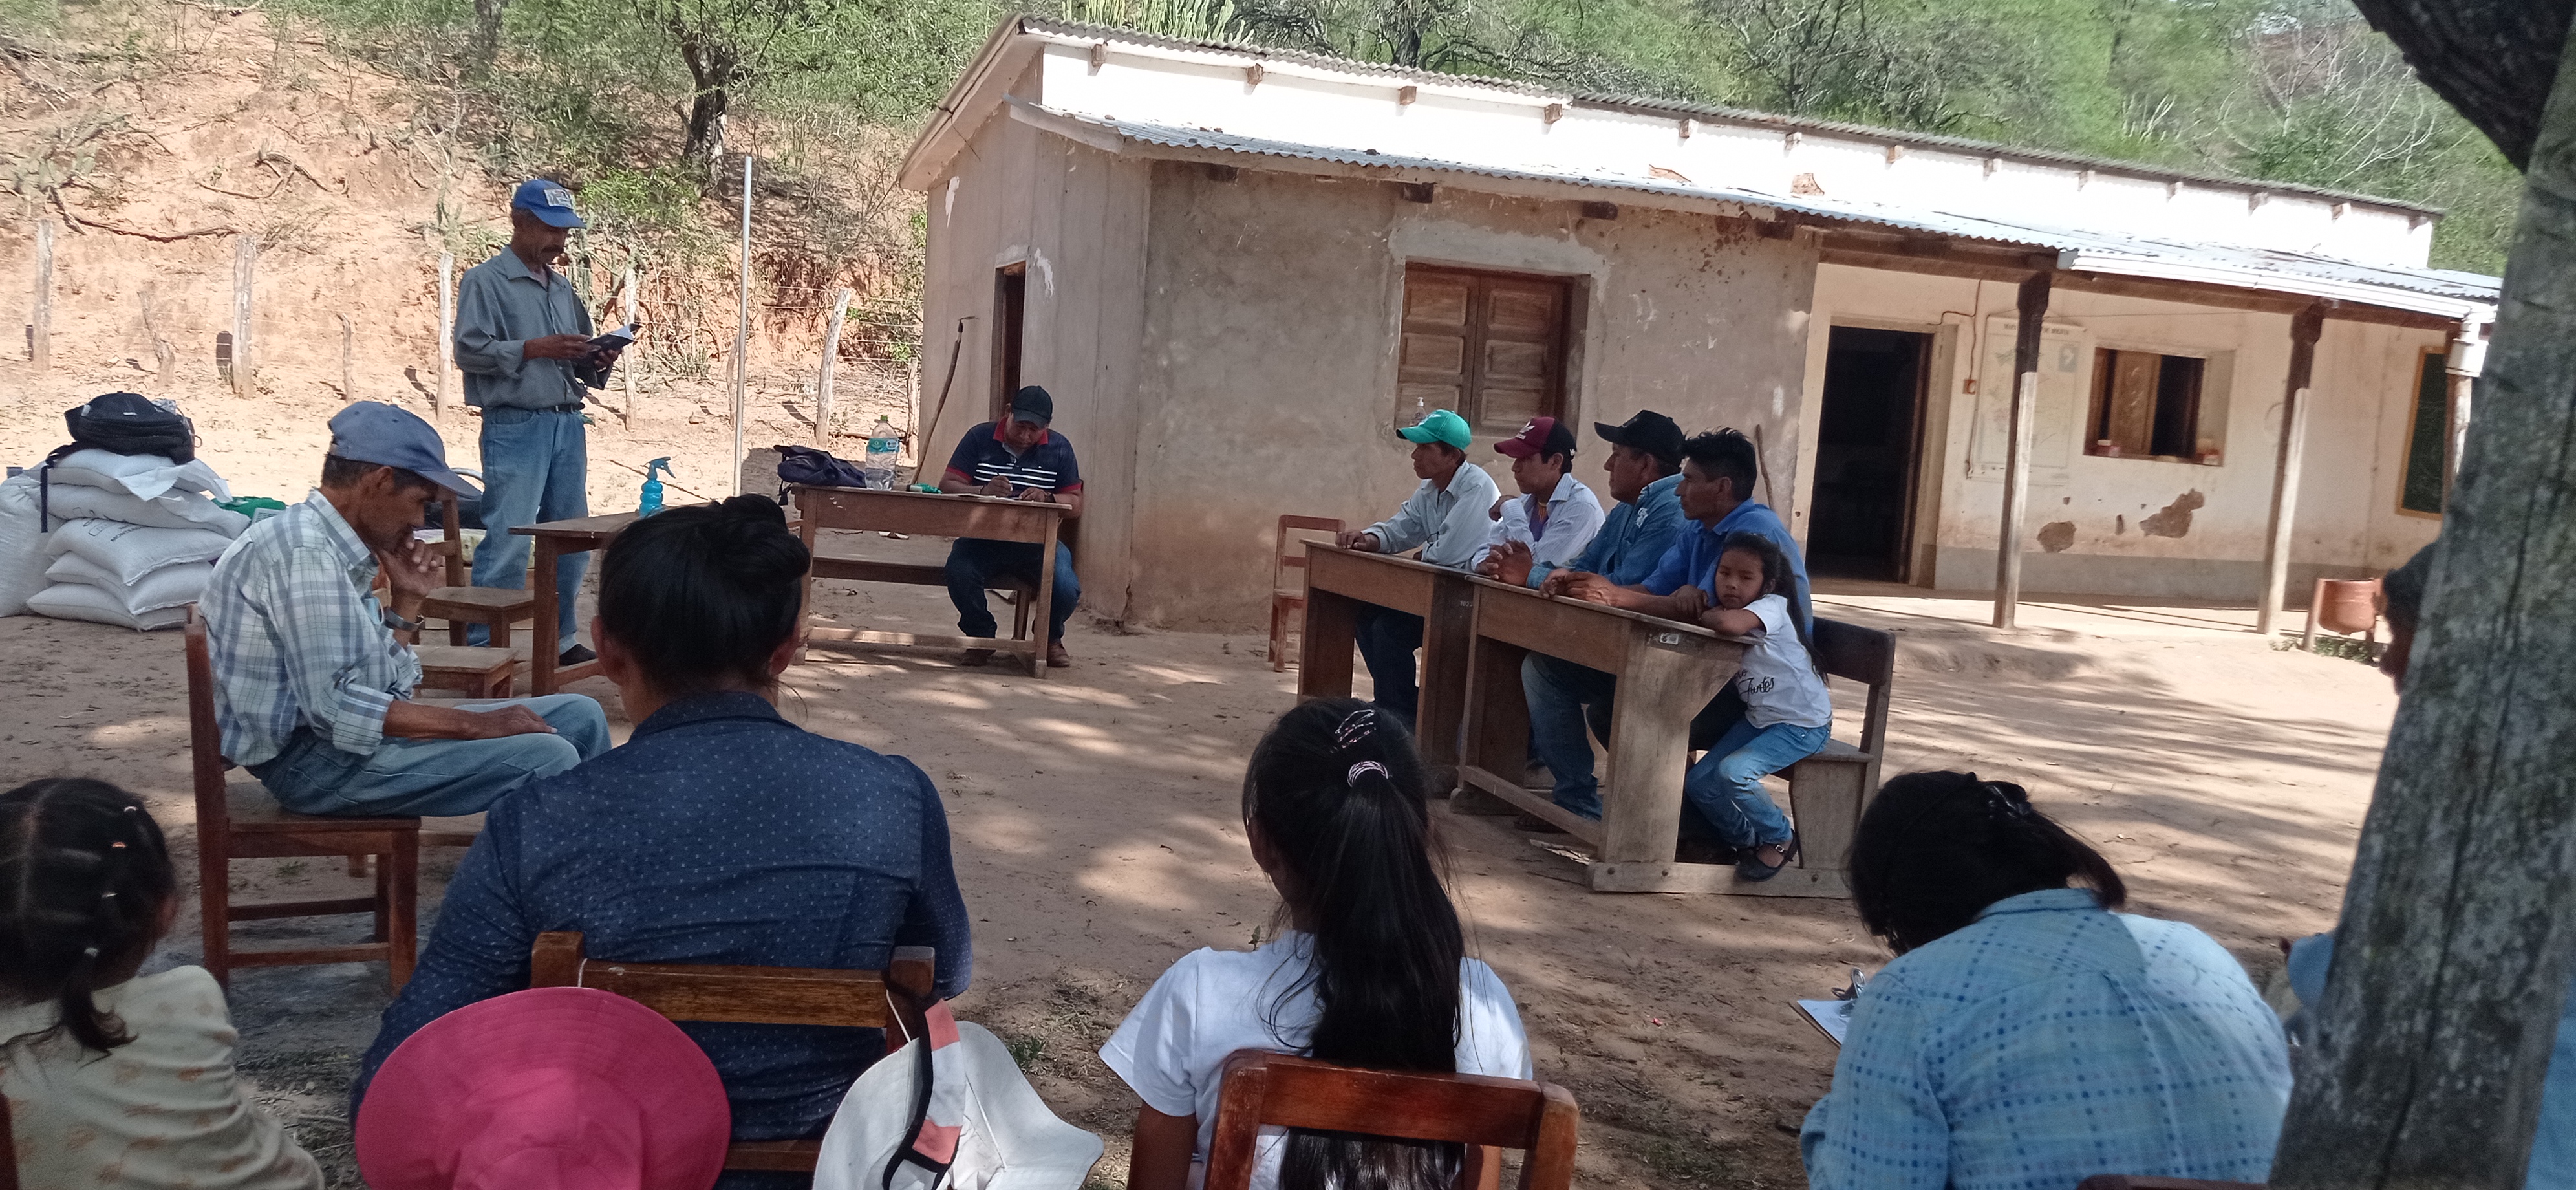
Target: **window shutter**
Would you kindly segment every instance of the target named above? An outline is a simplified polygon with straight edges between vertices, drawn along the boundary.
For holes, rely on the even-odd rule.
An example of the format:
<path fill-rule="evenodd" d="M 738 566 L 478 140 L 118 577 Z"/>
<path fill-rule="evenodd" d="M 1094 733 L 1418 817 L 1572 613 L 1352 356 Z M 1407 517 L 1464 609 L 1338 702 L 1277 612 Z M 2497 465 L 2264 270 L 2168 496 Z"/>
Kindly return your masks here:
<path fill-rule="evenodd" d="M 1510 434 L 1537 415 L 1562 416 L 1569 294 L 1566 281 L 1423 266 L 1407 266 L 1398 368 L 1396 423 L 1407 426 L 1435 408 L 1448 408 L 1468 420 L 1481 433 Z"/>

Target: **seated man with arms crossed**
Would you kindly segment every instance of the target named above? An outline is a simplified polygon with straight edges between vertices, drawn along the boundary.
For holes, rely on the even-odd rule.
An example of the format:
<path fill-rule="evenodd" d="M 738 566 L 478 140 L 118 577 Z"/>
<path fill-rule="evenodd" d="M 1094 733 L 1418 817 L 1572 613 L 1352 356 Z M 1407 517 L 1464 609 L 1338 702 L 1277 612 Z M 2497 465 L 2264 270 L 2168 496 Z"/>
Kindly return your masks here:
<path fill-rule="evenodd" d="M 1512 473 L 1522 497 L 1504 502 L 1501 516 L 1471 564 L 1475 573 L 1508 582 L 1525 583 L 1529 569 L 1562 567 L 1587 548 L 1603 526 L 1603 515 L 1593 491 L 1569 474 L 1576 444 L 1573 432 L 1551 416 L 1532 419 L 1519 434 L 1496 445 L 1496 451 L 1513 459 Z"/>
<path fill-rule="evenodd" d="M 1694 436 L 1684 443 L 1682 479 L 1676 490 L 1685 524 L 1679 537 L 1644 580 L 1622 585 L 1599 573 L 1565 570 L 1552 574 L 1541 587 L 1544 594 L 1566 596 L 1688 623 L 1713 606 L 1714 574 L 1727 535 L 1740 531 L 1758 533 L 1780 547 L 1791 572 L 1786 594 L 1801 642 L 1811 630 L 1809 588 L 1801 552 L 1777 514 L 1749 496 L 1759 473 L 1754 443 L 1737 431 L 1726 429 Z M 1601 812 L 1590 750 L 1578 736 L 1565 740 L 1561 716 L 1544 727 L 1533 710 L 1533 738 L 1554 740 L 1538 744 L 1541 757 L 1554 768 L 1557 803 L 1592 818 Z M 1523 667 L 1529 704 L 1612 706 L 1616 677 L 1589 668 L 1556 662 Z M 1730 684 L 1691 722 L 1692 748 L 1705 749 L 1743 718 L 1743 703 Z"/>
<path fill-rule="evenodd" d="M 1051 431 L 1052 396 L 1041 386 L 1028 386 L 1018 389 L 1003 420 L 979 424 L 965 432 L 940 482 L 940 491 L 1066 505 L 1062 520 L 1070 521 L 1081 516 L 1083 486 L 1073 448 L 1062 434 Z M 1035 588 L 1044 547 L 1038 543 L 959 538 L 946 561 L 946 581 L 964 636 L 994 638 L 999 627 L 987 604 L 987 584 L 997 578 L 1014 578 Z M 1049 609 L 1048 666 L 1062 668 L 1072 664 L 1062 636 L 1081 595 L 1069 547 L 1058 541 Z M 988 648 L 966 649 L 961 663 L 972 666 L 988 664 L 994 652 Z"/>
<path fill-rule="evenodd" d="M 1490 511 L 1499 498 L 1498 486 L 1483 468 L 1468 464 L 1465 449 L 1473 440 L 1466 420 L 1450 410 L 1434 410 L 1414 426 L 1396 431 L 1401 438 L 1415 444 L 1411 453 L 1412 469 L 1421 482 L 1394 516 L 1362 530 L 1342 532 L 1336 544 L 1355 551 L 1396 554 L 1419 547 L 1421 562 L 1458 570 L 1468 569 L 1487 542 L 1494 523 Z M 1416 652 L 1423 642 L 1424 618 L 1372 605 L 1362 605 L 1356 623 L 1357 646 L 1371 673 L 1377 705 L 1398 718 L 1409 731 L 1414 728 L 1418 701 Z"/>
<path fill-rule="evenodd" d="M 225 755 L 251 771 L 288 811 L 322 815 L 453 816 L 477 813 L 529 779 L 558 773 L 608 749 L 608 730 L 600 705 L 582 694 L 435 706 L 412 700 L 421 672 L 416 615 L 424 594 L 440 582 L 440 559 L 411 535 L 430 499 L 475 491 L 447 465 L 439 435 L 422 419 L 390 403 L 356 402 L 334 416 L 320 486 L 307 500 L 255 525 L 219 560 L 202 599 L 216 684 L 215 701 Z M 390 582 L 390 610 L 371 593 L 380 565 Z"/>
<path fill-rule="evenodd" d="M 1553 575 L 1569 572 L 1596 575 L 1619 587 L 1643 583 L 1681 535 L 1684 525 L 1678 493 L 1684 434 L 1671 418 L 1647 409 L 1618 426 L 1596 422 L 1596 433 L 1613 445 L 1607 468 L 1615 506 L 1585 551 L 1562 568 L 1528 565 L 1522 578 L 1508 562 L 1501 577 L 1542 589 Z M 1523 659 L 1523 683 L 1531 721 L 1530 736 L 1534 757 L 1549 768 L 1555 803 L 1584 817 L 1598 819 L 1601 813 L 1587 728 L 1606 743 L 1610 735 L 1611 676 L 1556 658 L 1533 652 Z M 1544 829 L 1544 820 L 1522 814 L 1523 827 Z"/>

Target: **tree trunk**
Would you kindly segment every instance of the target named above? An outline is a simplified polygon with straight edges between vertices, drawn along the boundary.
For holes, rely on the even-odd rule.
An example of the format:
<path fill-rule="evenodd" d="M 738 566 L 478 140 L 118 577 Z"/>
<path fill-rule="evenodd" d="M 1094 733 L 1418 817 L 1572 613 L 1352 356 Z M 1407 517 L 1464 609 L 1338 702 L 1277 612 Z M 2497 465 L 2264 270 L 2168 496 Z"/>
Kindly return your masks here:
<path fill-rule="evenodd" d="M 710 190 L 721 184 L 730 88 L 738 79 L 742 64 L 730 48 L 696 36 L 678 35 L 681 53 L 692 74 L 695 88 L 688 119 L 682 158 L 702 171 Z"/>
<path fill-rule="evenodd" d="M 2529 159 L 2528 183 L 2477 408 L 2427 593 L 2413 662 L 2356 860 L 2316 1046 L 2293 1096 L 2270 1185 L 2286 1190 L 2428 1187 L 2511 1190 L 2523 1187 L 2548 1064 L 2576 952 L 2576 682 L 2576 406 L 2576 71 L 2560 70 Z"/>
<path fill-rule="evenodd" d="M 2526 169 L 2559 61 L 2557 50 L 2567 39 L 2576 0 L 2354 0 L 2354 5 L 2372 26 L 2392 38 L 2423 81 L 2489 136 L 2517 168 Z"/>
<path fill-rule="evenodd" d="M 472 0 L 476 16 L 473 36 L 465 69 L 468 78 L 477 79 L 487 78 L 497 58 L 504 16 L 509 0 Z"/>

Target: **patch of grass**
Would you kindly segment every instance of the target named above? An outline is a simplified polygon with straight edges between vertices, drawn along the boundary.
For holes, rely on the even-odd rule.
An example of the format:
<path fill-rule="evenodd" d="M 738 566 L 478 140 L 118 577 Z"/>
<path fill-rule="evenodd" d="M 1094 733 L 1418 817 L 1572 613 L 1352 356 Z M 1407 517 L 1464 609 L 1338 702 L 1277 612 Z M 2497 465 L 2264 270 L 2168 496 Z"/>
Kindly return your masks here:
<path fill-rule="evenodd" d="M 2385 646 L 2362 639 L 2321 633 L 2316 639 L 2315 655 L 2326 657 L 2354 661 L 2367 665 L 2376 665 Z M 2304 647 L 2299 637 L 2285 637 L 2273 642 L 2273 651 L 2302 651 Z"/>
<path fill-rule="evenodd" d="M 1046 1049 L 1046 1042 L 1043 1038 L 1023 1037 L 1007 1039 L 1006 1046 L 1016 1065 L 1025 1073 L 1032 1072 L 1037 1064 L 1043 1059 Z"/>

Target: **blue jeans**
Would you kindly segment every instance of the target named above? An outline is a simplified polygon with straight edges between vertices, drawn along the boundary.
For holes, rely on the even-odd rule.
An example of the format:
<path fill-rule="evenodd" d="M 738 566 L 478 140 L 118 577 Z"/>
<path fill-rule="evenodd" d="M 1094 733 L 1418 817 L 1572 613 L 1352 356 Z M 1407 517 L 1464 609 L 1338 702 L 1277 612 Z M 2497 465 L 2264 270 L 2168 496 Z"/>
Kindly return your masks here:
<path fill-rule="evenodd" d="M 1036 586 L 1045 547 L 1037 543 L 961 538 L 955 541 L 945 566 L 946 583 L 964 636 L 994 638 L 999 627 L 986 602 L 989 582 L 1008 577 Z M 1049 641 L 1060 641 L 1081 594 L 1070 550 L 1058 544 L 1050 606 Z"/>
<path fill-rule="evenodd" d="M 586 496 L 586 434 L 582 414 L 509 407 L 485 408 L 479 439 L 484 492 L 480 510 L 487 534 L 475 552 L 471 583 L 481 587 L 525 589 L 534 539 L 507 531 L 511 528 L 589 515 Z M 558 648 L 571 648 L 577 630 L 576 597 L 590 561 L 587 552 L 562 555 L 558 562 Z M 469 644 L 487 645 L 488 629 L 477 624 L 469 629 Z"/>
<path fill-rule="evenodd" d="M 1356 643 L 1373 681 L 1375 705 L 1397 717 L 1410 732 L 1415 726 L 1419 700 L 1416 653 L 1422 643 L 1425 624 L 1423 617 L 1368 604 L 1359 606 L 1355 627 Z"/>
<path fill-rule="evenodd" d="M 303 814 L 357 816 L 459 816 L 481 812 L 523 783 L 560 773 L 607 750 L 610 742 L 604 713 L 597 702 L 585 695 L 560 694 L 526 699 L 458 703 L 460 709 L 485 710 L 516 704 L 528 706 L 556 729 L 556 734 L 534 733 L 482 740 L 441 740 L 386 737 L 372 753 L 364 756 L 335 748 L 309 729 L 300 727 L 283 752 L 250 770 L 287 810 Z"/>
<path fill-rule="evenodd" d="M 1821 750 L 1830 738 L 1830 726 L 1802 727 L 1786 723 L 1759 728 L 1739 719 L 1685 775 L 1685 818 L 1695 811 L 1725 844 L 1742 850 L 1788 843 L 1793 833 L 1790 823 L 1762 786 L 1761 779 Z"/>
<path fill-rule="evenodd" d="M 1522 677 L 1530 719 L 1531 750 L 1536 759 L 1548 767 L 1554 782 L 1553 802 L 1583 817 L 1598 820 L 1602 815 L 1594 757 L 1586 732 L 1608 744 L 1610 737 L 1617 679 L 1610 674 L 1555 657 L 1534 653 L 1523 658 Z M 1708 747 L 1741 722 L 1743 708 L 1730 683 L 1690 723 L 1689 739 L 1694 750 Z"/>

